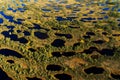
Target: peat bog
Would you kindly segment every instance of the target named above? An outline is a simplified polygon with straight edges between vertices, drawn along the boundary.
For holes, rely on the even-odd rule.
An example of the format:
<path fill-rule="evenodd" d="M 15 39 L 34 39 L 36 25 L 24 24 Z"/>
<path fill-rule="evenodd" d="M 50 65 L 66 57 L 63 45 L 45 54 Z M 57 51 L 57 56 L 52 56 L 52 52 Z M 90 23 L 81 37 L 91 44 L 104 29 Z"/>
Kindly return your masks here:
<path fill-rule="evenodd" d="M 99 80 L 107 80 L 108 78 L 111 80 L 120 80 L 120 72 L 119 74 L 120 66 L 119 60 L 120 58 L 120 17 L 120 0 L 92 0 L 94 1 L 88 0 L 1 0 L 0 3 L 0 73 L 1 71 L 0 78 L 2 80 Z"/>

